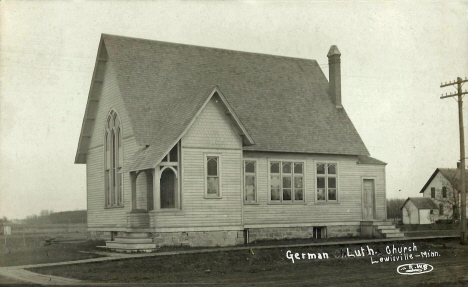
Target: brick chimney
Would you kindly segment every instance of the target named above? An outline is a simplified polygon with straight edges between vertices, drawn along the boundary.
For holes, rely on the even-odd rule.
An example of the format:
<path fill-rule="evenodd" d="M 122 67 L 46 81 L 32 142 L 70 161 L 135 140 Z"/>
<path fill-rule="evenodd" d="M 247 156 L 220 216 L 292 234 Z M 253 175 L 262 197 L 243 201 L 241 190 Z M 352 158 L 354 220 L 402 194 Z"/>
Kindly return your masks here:
<path fill-rule="evenodd" d="M 341 54 L 336 45 L 332 45 L 327 55 L 329 64 L 329 94 L 333 102 L 337 108 L 342 108 L 341 95 L 341 75 L 340 58 Z"/>

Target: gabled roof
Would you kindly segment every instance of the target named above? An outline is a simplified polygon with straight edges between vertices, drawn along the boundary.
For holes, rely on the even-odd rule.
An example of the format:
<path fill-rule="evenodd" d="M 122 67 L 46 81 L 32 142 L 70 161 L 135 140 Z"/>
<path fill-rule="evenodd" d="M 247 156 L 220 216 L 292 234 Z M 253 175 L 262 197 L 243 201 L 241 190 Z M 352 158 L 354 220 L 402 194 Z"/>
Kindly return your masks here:
<path fill-rule="evenodd" d="M 184 135 L 195 121 L 210 99 L 214 96 L 218 97 L 224 106 L 226 111 L 231 117 L 240 134 L 244 137 L 244 144 L 248 145 L 255 144 L 243 125 L 238 119 L 237 116 L 223 95 L 219 88 L 215 87 L 211 93 L 206 93 L 209 97 L 191 97 L 187 99 L 180 98 L 173 102 L 173 107 L 168 112 L 164 122 L 160 125 L 161 129 L 157 133 L 165 136 L 155 137 L 148 147 L 140 150 L 136 153 L 131 164 L 122 168 L 120 172 L 127 172 L 153 168 L 167 155 L 172 148 Z M 179 124 L 174 125 L 175 121 Z"/>
<path fill-rule="evenodd" d="M 404 203 L 400 209 L 402 209 L 408 201 L 411 201 L 419 210 L 424 209 L 438 209 L 438 207 L 430 198 L 416 197 L 409 197 Z"/>
<path fill-rule="evenodd" d="M 388 164 L 384 162 L 372 157 L 364 155 L 360 156 L 358 156 L 358 164 L 364 164 L 381 165 L 386 165 Z"/>
<path fill-rule="evenodd" d="M 368 151 L 344 109 L 337 109 L 328 94 L 328 82 L 317 62 L 312 60 L 233 51 L 108 35 L 102 35 L 102 42 L 114 66 L 118 84 L 137 142 L 142 146 L 150 146 L 139 152 L 148 155 L 140 167 L 146 166 L 146 162 L 157 162 L 156 149 L 169 150 L 169 146 L 185 129 L 192 120 L 184 115 L 195 115 L 212 91 L 214 87 L 218 88 L 255 144 L 244 146 L 244 150 L 352 155 L 369 155 Z M 140 168 L 137 163 L 131 168 Z M 157 143 L 160 147 L 153 147 Z"/>
<path fill-rule="evenodd" d="M 423 193 L 429 185 L 439 172 L 443 175 L 448 182 L 449 183 L 457 190 L 459 190 L 460 173 L 459 169 L 455 168 L 436 168 L 436 169 L 429 179 L 425 184 L 419 193 Z M 465 178 L 468 179 L 468 170 L 465 170 Z"/>

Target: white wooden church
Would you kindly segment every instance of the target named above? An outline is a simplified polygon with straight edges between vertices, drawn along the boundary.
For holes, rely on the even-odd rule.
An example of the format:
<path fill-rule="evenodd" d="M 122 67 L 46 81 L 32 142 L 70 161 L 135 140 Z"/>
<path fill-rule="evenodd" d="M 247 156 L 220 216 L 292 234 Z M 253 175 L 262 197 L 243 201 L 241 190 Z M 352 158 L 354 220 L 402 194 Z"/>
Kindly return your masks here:
<path fill-rule="evenodd" d="M 118 250 L 150 250 L 163 245 L 218 246 L 241 244 L 257 240 L 368 235 L 385 237 L 402 235 L 386 220 L 385 163 L 371 157 L 342 105 L 341 98 L 340 52 L 335 45 L 329 49 L 329 82 L 315 60 L 267 55 L 108 35 L 101 36 L 76 156 L 75 163 L 87 165 L 87 188 L 88 229 L 92 238 L 106 238 L 108 248 Z"/>

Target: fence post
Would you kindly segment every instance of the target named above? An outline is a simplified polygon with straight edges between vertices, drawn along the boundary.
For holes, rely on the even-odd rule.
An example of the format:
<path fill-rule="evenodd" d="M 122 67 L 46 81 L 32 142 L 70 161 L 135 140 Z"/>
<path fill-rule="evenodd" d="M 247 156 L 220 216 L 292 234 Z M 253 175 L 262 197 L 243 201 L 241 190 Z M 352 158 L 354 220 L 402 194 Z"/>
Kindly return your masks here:
<path fill-rule="evenodd" d="M 23 244 L 24 248 L 26 248 L 25 239 L 25 228 L 23 225 Z"/>

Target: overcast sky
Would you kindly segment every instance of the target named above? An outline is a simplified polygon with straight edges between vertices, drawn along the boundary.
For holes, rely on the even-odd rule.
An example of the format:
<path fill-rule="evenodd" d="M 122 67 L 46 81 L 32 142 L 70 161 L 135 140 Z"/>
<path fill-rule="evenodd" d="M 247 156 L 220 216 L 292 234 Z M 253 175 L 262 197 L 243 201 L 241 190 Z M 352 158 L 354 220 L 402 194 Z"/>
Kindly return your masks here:
<path fill-rule="evenodd" d="M 252 52 L 313 59 L 317 60 L 328 77 L 327 54 L 330 45 L 338 45 L 342 55 L 342 97 L 344 106 L 372 156 L 387 162 L 387 198 L 416 196 L 436 167 L 455 167 L 459 156 L 459 142 L 457 104 L 453 99 L 440 100 L 441 93 L 455 91 L 450 88 L 440 89 L 440 82 L 468 76 L 468 1 L 395 1 L 283 2 L 279 1 L 211 2 L 173 2 L 103 1 L 93 2 L 1 1 L 0 53 L 0 216 L 19 219 L 44 209 L 60 211 L 86 208 L 86 188 L 85 165 L 75 165 L 74 160 L 100 36 L 103 33 Z M 465 107 L 465 124 L 468 119 Z"/>

